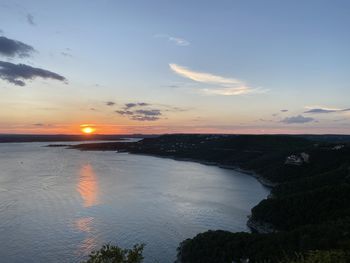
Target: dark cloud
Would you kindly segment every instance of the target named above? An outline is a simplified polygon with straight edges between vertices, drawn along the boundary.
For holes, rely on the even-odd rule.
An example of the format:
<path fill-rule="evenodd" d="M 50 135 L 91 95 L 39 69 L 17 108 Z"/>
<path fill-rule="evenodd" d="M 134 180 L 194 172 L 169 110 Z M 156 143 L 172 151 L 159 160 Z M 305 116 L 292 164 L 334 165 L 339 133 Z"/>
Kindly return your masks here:
<path fill-rule="evenodd" d="M 283 123 L 289 124 L 306 123 L 310 122 L 315 121 L 313 118 L 309 117 L 305 117 L 301 115 L 296 116 L 288 117 L 287 117 L 280 121 Z"/>
<path fill-rule="evenodd" d="M 319 108 L 314 108 L 312 109 L 308 109 L 310 110 L 304 112 L 304 113 L 308 113 L 319 114 L 326 113 L 343 112 L 350 111 L 350 108 L 342 109 L 335 109 Z"/>
<path fill-rule="evenodd" d="M 34 18 L 32 14 L 27 14 L 27 16 L 26 16 L 28 24 L 32 25 L 30 26 L 34 26 L 37 24 L 34 22 Z"/>
<path fill-rule="evenodd" d="M 139 106 L 139 107 L 150 106 L 150 104 L 144 102 L 141 102 L 137 103 L 126 103 L 124 108 L 127 109 L 133 108 Z"/>
<path fill-rule="evenodd" d="M 89 110 L 94 111 L 98 111 L 94 108 L 90 108 Z"/>
<path fill-rule="evenodd" d="M 0 36 L 0 54 L 9 57 L 13 57 L 17 56 L 23 58 L 23 57 L 27 57 L 29 56 L 35 51 L 33 47 L 22 42 L 10 39 L 3 36 Z"/>
<path fill-rule="evenodd" d="M 114 111 L 117 113 L 123 116 L 127 116 L 129 119 L 139 121 L 154 121 L 159 120 L 162 115 L 162 113 L 160 109 L 152 109 L 146 108 L 151 106 L 151 104 L 143 102 L 140 102 L 136 103 L 126 103 L 122 109 Z"/>
<path fill-rule="evenodd" d="M 162 115 L 160 110 L 158 109 L 152 109 L 150 110 L 136 110 L 135 113 L 138 114 L 148 116 L 158 116 Z"/>
<path fill-rule="evenodd" d="M 282 109 L 279 111 L 284 112 L 288 112 L 290 110 L 286 109 Z"/>
<path fill-rule="evenodd" d="M 112 101 L 107 101 L 106 104 L 108 106 L 114 106 L 116 103 Z"/>
<path fill-rule="evenodd" d="M 150 110 L 138 110 L 134 111 L 126 110 L 120 110 L 114 111 L 117 113 L 123 116 L 128 116 L 130 119 L 140 121 L 154 121 L 159 120 L 161 115 L 162 115 L 161 111 L 157 109 L 152 109 Z"/>
<path fill-rule="evenodd" d="M 134 112 L 126 110 L 116 110 L 115 112 L 121 115 L 133 115 L 134 113 Z"/>
<path fill-rule="evenodd" d="M 131 119 L 139 121 L 156 121 L 160 119 L 159 117 L 155 116 L 149 116 L 139 115 L 135 115 L 131 117 Z"/>
<path fill-rule="evenodd" d="M 56 73 L 43 69 L 39 68 L 35 68 L 24 64 L 16 64 L 8 62 L 0 61 L 0 78 L 18 86 L 25 86 L 26 84 L 24 80 L 31 80 L 40 77 L 46 79 L 53 79 L 61 81 L 66 81 L 66 78 Z"/>
<path fill-rule="evenodd" d="M 41 127 L 45 125 L 42 123 L 36 123 L 32 125 L 34 126 Z"/>
<path fill-rule="evenodd" d="M 125 106 L 126 109 L 132 108 L 137 106 L 137 103 L 126 103 Z"/>
<path fill-rule="evenodd" d="M 157 104 L 152 104 L 144 102 L 138 102 L 134 103 L 126 103 L 121 109 L 114 111 L 117 113 L 123 116 L 125 116 L 132 120 L 141 121 L 155 121 L 161 119 L 161 118 L 166 119 L 166 116 L 164 116 L 164 113 L 169 112 L 178 112 L 187 110 L 182 108 L 165 105 Z"/>

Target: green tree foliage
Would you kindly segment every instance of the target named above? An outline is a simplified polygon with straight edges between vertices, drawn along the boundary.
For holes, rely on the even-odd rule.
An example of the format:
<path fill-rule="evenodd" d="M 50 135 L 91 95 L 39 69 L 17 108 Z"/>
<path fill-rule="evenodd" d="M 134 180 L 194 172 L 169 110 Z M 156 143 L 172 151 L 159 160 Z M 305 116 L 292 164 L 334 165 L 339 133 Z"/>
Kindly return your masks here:
<path fill-rule="evenodd" d="M 280 263 L 349 263 L 350 261 L 350 253 L 342 250 L 330 250 L 328 251 L 311 251 L 303 255 L 302 254 L 298 254 L 292 259 L 286 259 L 279 262 Z"/>
<path fill-rule="evenodd" d="M 322 224 L 303 226 L 290 231 L 283 231 L 275 233 L 264 234 L 254 233 L 233 233 L 226 231 L 209 231 L 199 234 L 192 239 L 188 239 L 182 242 L 178 250 L 178 257 L 182 263 L 203 263 L 220 262 L 224 263 L 229 262 L 240 262 L 241 259 L 250 258 L 250 262 L 254 262 L 258 263 L 262 262 L 275 263 L 280 262 L 281 259 L 287 257 L 292 259 L 296 252 L 301 253 L 305 253 L 316 250 L 332 250 L 337 249 L 339 250 L 350 251 L 350 219 L 343 219 L 343 220 L 327 222 Z"/>
<path fill-rule="evenodd" d="M 109 244 L 104 244 L 100 250 L 94 251 L 89 255 L 89 259 L 84 263 L 140 263 L 144 260 L 143 254 L 144 244 L 138 244 L 134 245 L 132 249 L 123 249 L 117 246 Z"/>

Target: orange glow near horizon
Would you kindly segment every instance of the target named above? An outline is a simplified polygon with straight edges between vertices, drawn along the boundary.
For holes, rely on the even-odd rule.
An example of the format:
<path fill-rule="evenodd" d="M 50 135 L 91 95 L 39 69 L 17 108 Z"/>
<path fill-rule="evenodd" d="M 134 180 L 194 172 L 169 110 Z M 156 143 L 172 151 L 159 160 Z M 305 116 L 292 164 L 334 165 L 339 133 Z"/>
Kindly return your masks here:
<path fill-rule="evenodd" d="M 27 134 L 48 135 L 79 135 L 86 136 L 87 138 L 91 137 L 95 134 L 104 135 L 118 135 L 147 134 L 155 134 L 159 135 L 164 134 L 192 133 L 209 134 L 291 134 L 328 134 L 332 133 L 343 134 L 349 134 L 349 132 L 343 130 L 343 127 L 333 128 L 321 127 L 309 127 L 306 132 L 303 127 L 261 127 L 249 126 L 235 127 L 231 129 L 223 129 L 220 127 L 207 127 L 203 126 L 197 127 L 194 125 L 169 125 L 151 124 L 147 125 L 131 124 L 118 123 L 120 124 L 102 123 L 92 120 L 91 122 L 79 123 L 80 122 L 58 124 L 43 126 L 33 126 L 32 124 L 18 125 L 0 125 L 0 134 L 14 134 L 23 135 Z M 91 133 L 86 133 L 82 130 L 88 127 L 95 130 Z"/>

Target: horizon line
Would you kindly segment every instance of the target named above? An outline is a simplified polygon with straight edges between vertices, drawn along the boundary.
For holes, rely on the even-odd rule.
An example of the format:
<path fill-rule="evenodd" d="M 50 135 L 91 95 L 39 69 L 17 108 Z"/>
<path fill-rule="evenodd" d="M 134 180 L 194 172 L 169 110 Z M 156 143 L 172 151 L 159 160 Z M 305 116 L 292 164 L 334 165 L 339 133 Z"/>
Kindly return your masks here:
<path fill-rule="evenodd" d="M 68 134 L 55 133 L 51 134 L 43 133 L 44 134 L 26 133 L 0 133 L 0 136 L 55 136 L 80 136 L 84 137 L 105 136 L 129 136 L 140 135 L 151 136 L 174 135 L 306 135 L 329 136 L 350 136 L 350 133 L 204 133 L 191 133 L 181 132 L 179 133 L 136 133 L 114 134 L 80 134 L 76 133 Z"/>

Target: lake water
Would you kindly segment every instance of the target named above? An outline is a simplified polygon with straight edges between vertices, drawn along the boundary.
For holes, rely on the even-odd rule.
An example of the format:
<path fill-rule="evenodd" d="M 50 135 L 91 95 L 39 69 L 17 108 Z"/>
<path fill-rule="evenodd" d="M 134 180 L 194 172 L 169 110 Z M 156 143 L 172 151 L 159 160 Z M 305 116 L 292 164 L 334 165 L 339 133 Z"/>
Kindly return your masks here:
<path fill-rule="evenodd" d="M 251 208 L 268 195 L 269 191 L 254 178 L 235 171 L 194 163 L 154 157 L 110 152 L 84 152 L 61 148 L 41 147 L 49 143 L 8 143 L 0 145 L 0 258 L 2 263 L 15 262 L 79 262 L 85 259 L 89 252 L 108 242 L 116 243 L 123 247 L 129 247 L 136 243 L 145 243 L 145 262 L 174 262 L 178 243 L 208 229 L 222 229 L 233 231 L 247 231 L 246 222 Z"/>

